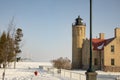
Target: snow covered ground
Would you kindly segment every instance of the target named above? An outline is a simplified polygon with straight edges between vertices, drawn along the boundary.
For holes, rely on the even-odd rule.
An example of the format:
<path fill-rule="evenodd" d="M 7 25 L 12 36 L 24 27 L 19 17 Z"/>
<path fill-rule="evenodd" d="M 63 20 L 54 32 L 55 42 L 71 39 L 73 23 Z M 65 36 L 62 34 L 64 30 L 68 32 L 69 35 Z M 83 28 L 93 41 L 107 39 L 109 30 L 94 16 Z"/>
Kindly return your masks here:
<path fill-rule="evenodd" d="M 10 68 L 7 68 L 5 72 L 6 72 L 5 79 L 6 80 L 72 80 L 72 79 L 61 77 L 60 74 L 56 74 L 50 73 L 47 72 L 42 69 L 39 68 L 39 66 L 52 66 L 52 64 L 48 62 L 18 62 L 16 65 L 16 69 L 13 69 L 13 63 L 8 67 Z M 119 71 L 118 73 L 109 72 L 97 71 L 98 74 L 97 79 L 98 80 L 115 80 L 117 76 L 118 78 L 120 75 Z M 5 69 L 0 69 L 0 80 L 2 80 L 2 74 L 4 70 Z M 85 74 L 86 71 L 80 71 L 82 70 L 78 71 L 79 70 L 75 71 L 72 72 L 82 73 L 80 74 Z M 36 77 L 34 74 L 35 71 L 39 72 L 38 73 L 38 74 Z"/>
<path fill-rule="evenodd" d="M 118 79 L 119 80 L 120 80 L 120 72 L 108 72 L 100 71 L 96 71 L 97 75 L 97 80 L 116 80 L 117 77 Z M 77 71 L 79 70 L 74 71 L 76 70 L 72 71 L 73 72 L 84 74 L 85 74 L 86 71 L 82 70 Z"/>
<path fill-rule="evenodd" d="M 52 64 L 47 62 L 41 63 L 43 62 L 18 62 L 16 65 L 16 69 L 13 69 L 13 62 L 11 65 L 8 69 L 7 68 L 5 72 L 6 76 L 5 74 L 5 80 L 62 80 L 60 78 L 56 77 L 53 76 L 53 74 L 49 74 L 46 72 L 40 69 L 39 68 L 40 65 L 45 66 L 52 66 Z M 0 69 L 0 80 L 2 80 L 2 72 L 3 74 L 4 69 Z M 38 75 L 36 77 L 34 74 L 35 71 L 38 71 Z"/>

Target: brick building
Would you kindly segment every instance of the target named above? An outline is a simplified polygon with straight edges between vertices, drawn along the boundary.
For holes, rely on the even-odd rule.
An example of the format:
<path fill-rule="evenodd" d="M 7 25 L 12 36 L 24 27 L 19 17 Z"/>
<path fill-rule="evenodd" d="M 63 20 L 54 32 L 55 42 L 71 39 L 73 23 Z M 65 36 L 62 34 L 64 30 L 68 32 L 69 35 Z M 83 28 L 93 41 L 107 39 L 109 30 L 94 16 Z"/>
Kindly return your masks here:
<path fill-rule="evenodd" d="M 120 28 L 115 28 L 114 33 L 114 37 L 107 39 L 104 38 L 104 33 L 100 33 L 99 36 L 99 38 L 94 38 L 92 39 L 93 57 L 92 61 L 95 69 L 100 70 L 109 71 L 113 71 L 117 72 L 120 71 Z M 75 24 L 72 25 L 72 68 L 75 69 L 88 69 L 89 65 L 89 60 L 90 56 L 89 51 L 89 39 L 86 38 L 86 25 L 83 23 L 81 18 L 79 16 L 76 20 Z"/>

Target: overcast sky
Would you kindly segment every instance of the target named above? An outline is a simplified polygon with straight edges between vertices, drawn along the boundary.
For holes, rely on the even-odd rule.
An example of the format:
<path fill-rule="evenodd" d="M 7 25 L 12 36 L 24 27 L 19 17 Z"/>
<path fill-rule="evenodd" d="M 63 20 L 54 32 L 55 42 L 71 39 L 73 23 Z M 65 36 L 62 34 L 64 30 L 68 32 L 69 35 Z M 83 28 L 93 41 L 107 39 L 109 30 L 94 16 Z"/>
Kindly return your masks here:
<path fill-rule="evenodd" d="M 80 16 L 86 24 L 86 34 L 89 39 L 89 0 L 0 0 L 0 30 L 2 31 L 7 28 L 8 24 L 14 15 L 14 22 L 16 25 L 16 27 L 20 27 L 23 31 L 24 35 L 23 42 L 24 46 L 22 47 L 22 51 L 21 56 L 25 57 L 30 58 L 34 61 L 49 61 L 53 59 L 55 59 L 59 57 L 67 57 L 71 60 L 72 52 L 72 23 L 74 23 L 79 14 Z M 114 28 L 119 27 L 120 27 L 120 0 L 93 0 L 93 37 L 98 37 L 98 34 L 101 32 L 105 33 L 105 38 L 110 38 L 114 36 Z"/>

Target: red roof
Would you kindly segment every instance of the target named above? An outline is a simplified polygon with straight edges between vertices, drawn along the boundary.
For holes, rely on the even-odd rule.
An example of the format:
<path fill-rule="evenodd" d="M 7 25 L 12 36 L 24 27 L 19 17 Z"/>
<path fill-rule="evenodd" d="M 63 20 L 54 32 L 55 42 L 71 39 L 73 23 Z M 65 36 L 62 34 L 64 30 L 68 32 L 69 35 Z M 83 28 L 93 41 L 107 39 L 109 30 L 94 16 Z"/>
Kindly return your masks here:
<path fill-rule="evenodd" d="M 93 50 L 103 50 L 104 49 L 104 45 L 105 46 L 111 42 L 114 38 L 107 39 L 103 39 L 95 38 L 97 39 L 92 39 Z"/>

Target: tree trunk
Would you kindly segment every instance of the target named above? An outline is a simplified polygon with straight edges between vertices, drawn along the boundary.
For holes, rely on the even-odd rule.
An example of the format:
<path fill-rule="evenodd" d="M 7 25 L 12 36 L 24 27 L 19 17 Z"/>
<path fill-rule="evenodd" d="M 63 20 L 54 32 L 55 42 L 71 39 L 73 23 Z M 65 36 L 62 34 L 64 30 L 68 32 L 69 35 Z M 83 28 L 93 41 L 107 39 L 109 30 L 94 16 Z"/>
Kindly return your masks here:
<path fill-rule="evenodd" d="M 1 69 L 1 65 L 0 63 L 0 67 Z"/>
<path fill-rule="evenodd" d="M 6 66 L 3 62 L 3 68 L 7 67 Z"/>

